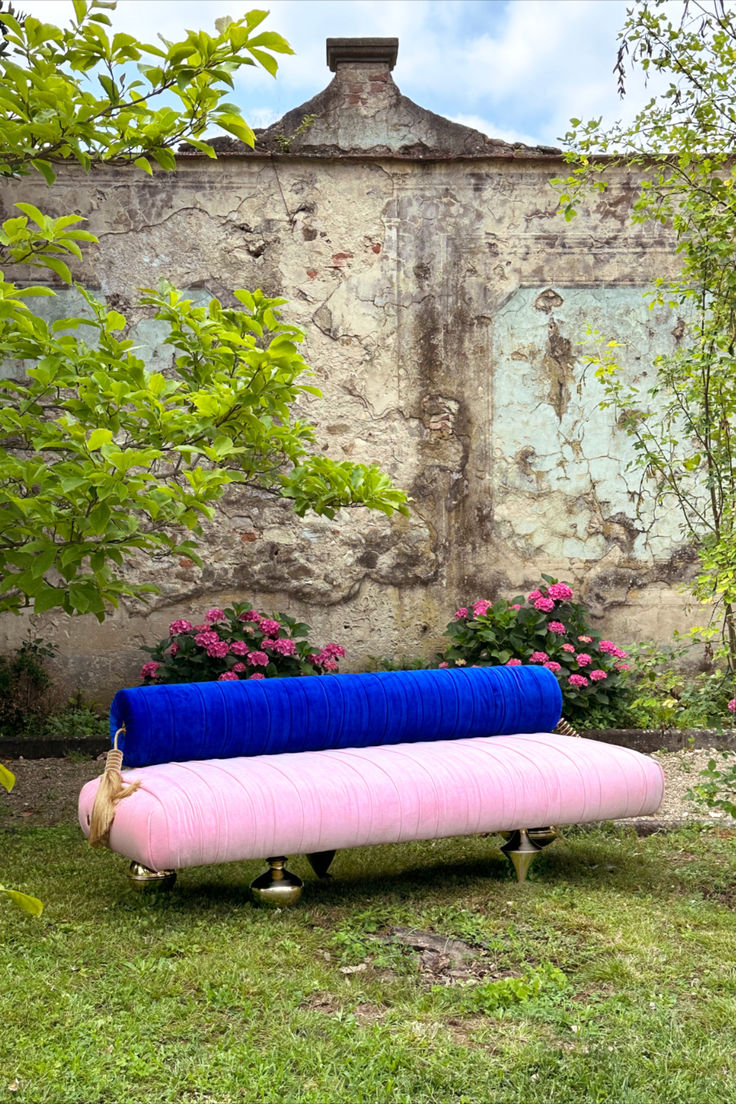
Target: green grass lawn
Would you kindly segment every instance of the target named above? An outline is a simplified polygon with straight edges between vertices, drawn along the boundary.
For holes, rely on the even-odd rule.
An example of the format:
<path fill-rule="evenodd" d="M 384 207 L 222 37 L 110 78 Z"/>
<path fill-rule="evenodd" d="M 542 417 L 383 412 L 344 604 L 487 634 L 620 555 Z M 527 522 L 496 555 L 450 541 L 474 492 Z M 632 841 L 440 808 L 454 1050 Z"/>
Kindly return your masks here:
<path fill-rule="evenodd" d="M 276 913 L 253 907 L 246 886 L 263 867 L 250 862 L 183 871 L 172 893 L 151 899 L 129 891 L 122 858 L 88 849 L 76 828 L 6 830 L 3 834 L 2 881 L 43 898 L 46 910 L 37 921 L 5 905 L 1 912 L 0 1098 L 31 1104 L 252 1104 L 559 1104 L 727 1104 L 736 1100 L 736 835 L 704 827 L 639 839 L 631 830 L 573 830 L 536 859 L 528 884 L 517 886 L 493 839 L 458 839 L 344 852 L 335 859 L 333 883 L 318 883 L 301 857 L 289 863 L 307 882 L 301 904 Z M 443 958 L 431 960 L 390 937 L 394 928 L 414 928 L 462 940 L 473 950 L 454 976 Z"/>

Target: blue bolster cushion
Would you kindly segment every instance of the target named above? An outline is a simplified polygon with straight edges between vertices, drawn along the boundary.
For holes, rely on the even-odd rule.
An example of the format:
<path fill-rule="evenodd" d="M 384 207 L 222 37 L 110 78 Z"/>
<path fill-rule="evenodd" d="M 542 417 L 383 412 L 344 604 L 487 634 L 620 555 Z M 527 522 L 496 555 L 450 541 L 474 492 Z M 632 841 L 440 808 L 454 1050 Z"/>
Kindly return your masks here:
<path fill-rule="evenodd" d="M 111 734 L 126 726 L 118 741 L 128 768 L 161 763 L 437 740 L 553 730 L 561 715 L 561 691 L 553 673 L 539 665 L 389 672 L 145 686 L 118 691 L 111 706 Z"/>

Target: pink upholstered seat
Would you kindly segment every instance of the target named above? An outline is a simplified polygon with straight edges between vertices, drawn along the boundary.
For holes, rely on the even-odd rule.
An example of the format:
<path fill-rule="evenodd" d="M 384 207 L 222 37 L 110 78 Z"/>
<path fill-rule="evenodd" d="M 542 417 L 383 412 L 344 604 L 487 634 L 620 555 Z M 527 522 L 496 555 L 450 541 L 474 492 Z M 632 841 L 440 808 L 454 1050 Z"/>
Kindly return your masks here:
<path fill-rule="evenodd" d="M 547 824 L 559 825 L 650 814 L 658 808 L 663 794 L 662 770 L 655 761 L 626 748 L 544 732 L 443 741 L 163 764 L 124 772 L 125 781 L 141 778 L 142 788 L 119 803 L 110 835 L 111 849 L 157 871 L 219 862 L 347 848 L 355 846 L 505 830 Z M 86 835 L 98 782 L 87 783 L 80 796 L 79 818 Z"/>

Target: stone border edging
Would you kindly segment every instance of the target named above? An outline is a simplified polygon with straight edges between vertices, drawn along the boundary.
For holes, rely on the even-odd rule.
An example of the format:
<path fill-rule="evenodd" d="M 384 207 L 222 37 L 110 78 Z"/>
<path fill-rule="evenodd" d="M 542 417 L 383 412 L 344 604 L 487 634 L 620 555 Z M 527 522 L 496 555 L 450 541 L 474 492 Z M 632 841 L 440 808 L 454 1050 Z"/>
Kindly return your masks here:
<path fill-rule="evenodd" d="M 688 729 L 650 730 L 624 729 L 583 730 L 580 734 L 587 738 L 630 748 L 648 754 L 662 749 L 672 751 L 694 748 L 712 748 L 736 751 L 736 728 L 722 729 Z M 70 754 L 88 754 L 92 759 L 106 752 L 110 745 L 106 737 L 79 737 L 61 739 L 39 738 L 0 738 L 0 758 L 19 759 L 65 758 Z"/>
<path fill-rule="evenodd" d="M 73 753 L 83 753 L 94 759 L 108 750 L 110 741 L 104 737 L 85 737 L 54 739 L 49 738 L 0 738 L 0 759 L 27 759 L 64 758 Z"/>
<path fill-rule="evenodd" d="M 581 730 L 581 735 L 587 738 L 626 747 L 648 754 L 661 750 L 673 751 L 687 749 L 719 749 L 736 751 L 736 728 L 724 729 L 650 729 L 646 730 L 626 729 Z"/>

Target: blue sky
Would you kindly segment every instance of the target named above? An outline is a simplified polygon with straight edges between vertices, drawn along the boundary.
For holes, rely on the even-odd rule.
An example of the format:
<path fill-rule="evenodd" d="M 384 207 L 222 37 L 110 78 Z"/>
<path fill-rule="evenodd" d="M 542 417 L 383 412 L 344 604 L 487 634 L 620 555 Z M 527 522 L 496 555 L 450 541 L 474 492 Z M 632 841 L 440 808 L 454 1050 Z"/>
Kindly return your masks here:
<path fill-rule="evenodd" d="M 169 39 L 179 38 L 185 28 L 210 29 L 221 14 L 237 17 L 253 6 L 270 10 L 265 26 L 286 36 L 297 54 L 282 59 L 277 80 L 252 68 L 239 74 L 236 98 L 251 126 L 265 126 L 324 88 L 332 77 L 324 62 L 326 37 L 394 36 L 400 39 L 398 61 L 393 75 L 402 92 L 421 105 L 492 136 L 514 141 L 557 145 L 571 117 L 630 118 L 650 96 L 640 83 L 632 83 L 625 101 L 618 100 L 613 72 L 618 34 L 625 17 L 627 0 L 272 0 L 271 4 L 232 0 L 119 0 L 116 12 L 109 13 L 116 28 L 153 42 L 159 32 Z M 73 10 L 68 0 L 23 0 L 21 8 L 43 19 L 64 23 Z"/>

